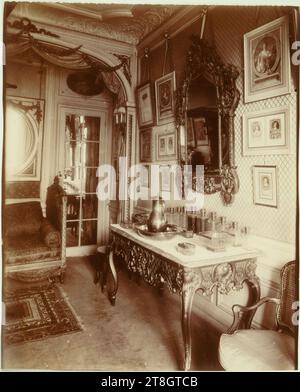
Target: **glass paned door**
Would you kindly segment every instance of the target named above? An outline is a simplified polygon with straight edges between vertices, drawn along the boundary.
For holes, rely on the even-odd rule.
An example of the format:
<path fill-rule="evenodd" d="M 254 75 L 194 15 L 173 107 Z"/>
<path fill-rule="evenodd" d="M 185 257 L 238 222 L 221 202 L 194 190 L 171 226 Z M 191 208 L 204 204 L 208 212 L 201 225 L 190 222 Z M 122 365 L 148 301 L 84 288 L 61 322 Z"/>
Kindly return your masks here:
<path fill-rule="evenodd" d="M 64 185 L 67 195 L 67 247 L 74 247 L 88 245 L 93 245 L 97 243 L 98 198 L 96 194 L 97 180 L 96 174 L 99 163 L 100 139 L 100 117 L 96 117 L 66 113 L 65 132 L 65 166 Z"/>

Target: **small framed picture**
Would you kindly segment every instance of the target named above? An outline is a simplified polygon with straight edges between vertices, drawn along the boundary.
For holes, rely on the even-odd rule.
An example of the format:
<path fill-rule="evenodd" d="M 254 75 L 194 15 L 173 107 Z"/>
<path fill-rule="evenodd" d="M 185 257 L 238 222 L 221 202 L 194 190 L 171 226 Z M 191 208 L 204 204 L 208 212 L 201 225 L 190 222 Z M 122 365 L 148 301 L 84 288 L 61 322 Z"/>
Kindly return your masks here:
<path fill-rule="evenodd" d="M 197 118 L 193 118 L 193 124 L 195 137 L 196 145 L 199 146 L 208 146 L 209 144 L 207 128 L 206 121 L 205 117 L 199 117 Z"/>
<path fill-rule="evenodd" d="M 137 87 L 136 92 L 137 104 L 138 120 L 140 128 L 152 126 L 154 124 L 154 120 L 155 116 L 154 115 L 153 92 L 151 83 L 147 81 L 147 83 Z"/>
<path fill-rule="evenodd" d="M 187 146 L 190 147 L 194 148 L 196 147 L 195 142 L 195 138 L 193 122 L 193 118 L 191 117 L 187 117 L 187 134 L 186 132 Z"/>
<path fill-rule="evenodd" d="M 253 192 L 254 204 L 273 207 L 277 208 L 278 204 L 277 197 L 277 166 L 262 166 L 256 165 L 258 166 L 253 166 Z"/>
<path fill-rule="evenodd" d="M 290 93 L 290 66 L 289 43 L 289 23 L 288 16 L 284 16 L 243 35 L 244 37 L 244 62 L 245 76 L 244 80 L 245 102 L 251 102 L 285 94 Z"/>
<path fill-rule="evenodd" d="M 142 165 L 141 178 L 141 186 L 145 188 L 150 188 L 150 169 L 149 165 Z"/>
<path fill-rule="evenodd" d="M 265 155 L 269 154 L 276 155 L 289 153 L 289 136 L 290 112 L 288 107 L 279 107 L 281 108 L 267 109 L 252 113 L 247 113 L 243 115 L 243 156 L 254 155 Z"/>
<path fill-rule="evenodd" d="M 152 160 L 152 128 L 148 128 L 150 129 L 145 129 L 140 131 L 140 161 L 143 162 L 151 162 Z"/>
<path fill-rule="evenodd" d="M 174 92 L 176 87 L 175 72 L 174 71 L 160 78 L 155 81 L 155 86 L 156 108 L 157 124 L 159 125 L 171 122 L 174 116 Z"/>
<path fill-rule="evenodd" d="M 156 158 L 158 161 L 169 160 L 176 160 L 177 156 L 177 141 L 176 132 L 175 130 L 171 131 L 165 130 L 166 131 L 158 132 L 156 135 Z"/>
<path fill-rule="evenodd" d="M 171 188 L 171 177 L 170 166 L 168 165 L 161 165 L 159 171 L 160 169 L 160 190 L 163 192 L 169 192 L 171 191 L 170 186 Z"/>

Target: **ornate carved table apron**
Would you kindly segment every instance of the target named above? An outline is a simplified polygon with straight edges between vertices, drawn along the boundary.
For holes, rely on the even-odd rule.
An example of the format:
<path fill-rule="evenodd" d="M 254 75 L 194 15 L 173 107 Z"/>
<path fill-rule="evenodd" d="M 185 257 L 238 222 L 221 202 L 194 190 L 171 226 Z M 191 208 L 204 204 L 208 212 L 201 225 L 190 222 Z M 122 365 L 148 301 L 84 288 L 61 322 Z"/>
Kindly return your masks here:
<path fill-rule="evenodd" d="M 170 240 L 158 241 L 139 236 L 133 229 L 123 229 L 120 225 L 111 225 L 112 243 L 112 250 L 109 257 L 109 263 L 115 282 L 115 286 L 109 294 L 112 305 L 115 301 L 118 285 L 117 275 L 114 264 L 114 255 L 121 256 L 129 270 L 138 274 L 150 285 L 157 286 L 166 285 L 171 292 L 181 294 L 182 304 L 182 329 L 185 353 L 184 364 L 184 370 L 189 370 L 191 363 L 191 312 L 194 295 L 197 290 L 201 290 L 205 294 L 210 295 L 216 286 L 221 294 L 227 294 L 232 290 L 241 290 L 245 281 L 248 285 L 250 293 L 248 302 L 249 306 L 256 302 L 260 297 L 259 279 L 256 275 L 256 259 L 258 255 L 258 250 L 247 250 L 240 247 L 231 247 L 223 252 L 213 252 L 206 249 L 196 237 L 187 241 L 196 244 L 196 251 L 194 255 L 190 256 L 180 254 L 176 249 L 177 244 L 186 240 L 182 236 L 177 236 Z M 246 327 L 252 318 L 253 314 L 248 314 L 244 321 Z"/>

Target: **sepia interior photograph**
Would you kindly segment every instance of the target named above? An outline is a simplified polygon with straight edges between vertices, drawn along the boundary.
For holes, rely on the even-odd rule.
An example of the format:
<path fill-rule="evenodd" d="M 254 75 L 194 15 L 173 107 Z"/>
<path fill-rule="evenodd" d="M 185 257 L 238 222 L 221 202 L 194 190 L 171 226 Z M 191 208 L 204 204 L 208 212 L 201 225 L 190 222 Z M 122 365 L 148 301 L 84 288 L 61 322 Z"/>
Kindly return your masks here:
<path fill-rule="evenodd" d="M 125 3 L 110 1 L 79 2 L 5 1 L 3 5 L 3 46 L 2 213 L 2 299 L 1 366 L 4 371 L 100 371 L 105 372 L 251 371 L 298 371 L 299 275 L 298 187 L 300 38 L 300 5 L 224 5 L 176 2 Z"/>

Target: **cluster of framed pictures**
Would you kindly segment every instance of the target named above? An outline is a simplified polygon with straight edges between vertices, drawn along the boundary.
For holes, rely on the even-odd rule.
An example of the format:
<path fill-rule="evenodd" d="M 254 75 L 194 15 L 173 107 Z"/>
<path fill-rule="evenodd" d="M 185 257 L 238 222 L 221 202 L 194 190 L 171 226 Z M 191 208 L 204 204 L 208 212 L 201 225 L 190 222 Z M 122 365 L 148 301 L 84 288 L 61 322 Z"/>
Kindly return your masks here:
<path fill-rule="evenodd" d="M 291 93 L 291 87 L 289 41 L 289 16 L 283 16 L 244 35 L 244 102 L 248 103 Z M 243 156 L 264 155 L 289 154 L 290 109 L 286 106 L 281 106 L 277 108 L 264 109 L 243 115 Z M 278 171 L 276 166 L 256 165 L 252 167 L 253 185 L 253 198 L 254 204 L 273 207 L 278 207 Z"/>
<path fill-rule="evenodd" d="M 288 17 L 284 16 L 254 30 L 244 35 L 244 57 L 245 73 L 244 84 L 245 102 L 251 102 L 282 95 L 290 93 L 290 69 L 289 46 L 289 28 Z M 279 107 L 281 108 L 265 109 L 251 113 L 247 113 L 243 115 L 243 155 L 289 154 L 289 142 L 290 112 L 288 107 Z"/>
<path fill-rule="evenodd" d="M 160 129 L 157 129 L 154 136 L 152 128 L 148 128 L 140 130 L 140 161 L 142 162 L 163 161 L 175 161 L 177 157 L 177 136 L 175 128 L 171 129 L 165 129 L 164 127 L 160 127 Z M 155 150 L 153 155 L 153 145 Z"/>
<path fill-rule="evenodd" d="M 139 126 L 141 130 L 140 133 L 140 162 L 152 162 L 152 145 L 154 141 L 155 148 L 155 159 L 158 161 L 171 160 L 175 160 L 177 156 L 177 138 L 175 130 L 163 130 L 158 132 L 153 141 L 152 127 L 155 124 L 159 126 L 172 122 L 174 115 L 174 92 L 176 87 L 175 72 L 171 72 L 155 81 L 155 92 L 150 81 L 137 88 L 137 105 Z"/>
<path fill-rule="evenodd" d="M 175 71 L 174 71 L 160 78 L 155 81 L 155 93 L 153 89 L 151 82 L 148 82 L 142 85 L 137 88 L 138 119 L 140 128 L 152 126 L 156 123 L 156 125 L 160 125 L 165 124 L 171 121 L 174 115 L 174 93 L 176 86 Z"/>

